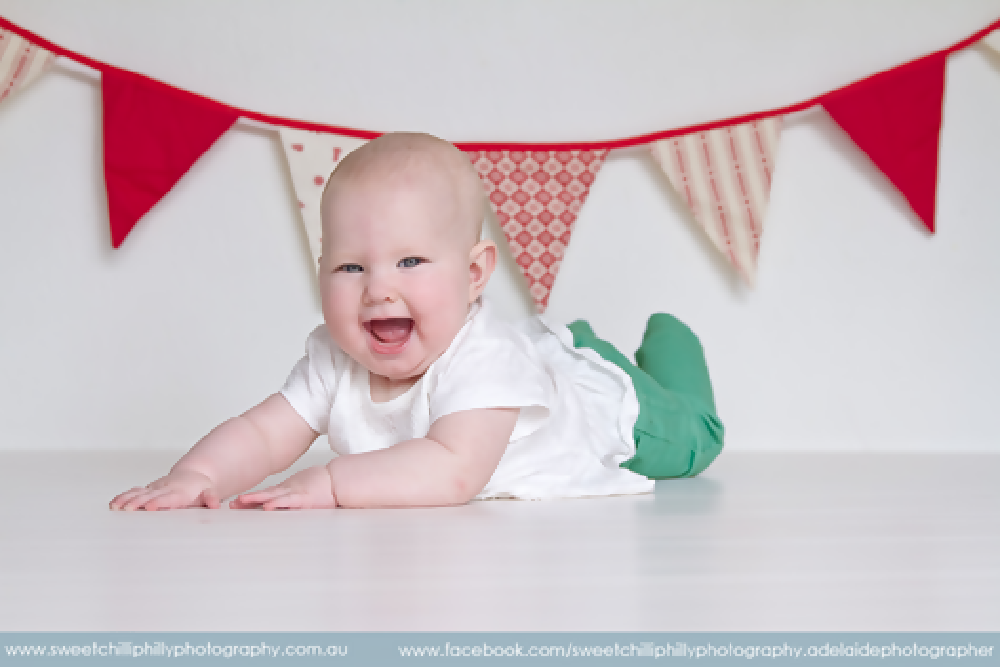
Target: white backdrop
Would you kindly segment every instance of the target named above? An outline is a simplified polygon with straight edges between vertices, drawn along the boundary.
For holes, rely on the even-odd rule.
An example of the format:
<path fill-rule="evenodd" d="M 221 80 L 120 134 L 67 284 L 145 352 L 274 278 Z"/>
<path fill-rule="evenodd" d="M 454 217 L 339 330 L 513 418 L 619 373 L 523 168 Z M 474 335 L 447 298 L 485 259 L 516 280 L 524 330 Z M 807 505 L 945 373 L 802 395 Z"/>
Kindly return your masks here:
<path fill-rule="evenodd" d="M 992 410 L 997 402 L 1000 263 L 994 250 L 1000 242 L 1000 126 L 1000 58 L 976 46 L 949 59 L 940 162 L 937 235 L 928 235 L 903 200 L 821 110 L 788 118 L 782 138 L 756 289 L 745 288 L 699 230 L 644 149 L 612 152 L 580 217 L 550 301 L 550 313 L 565 322 L 581 316 L 627 353 L 635 348 L 649 312 L 673 312 L 699 332 L 707 352 L 730 449 L 1000 450 Z M 424 130 L 452 140 L 577 140 L 610 138 L 676 127 L 795 102 L 959 40 L 1000 16 L 1000 0 L 664 1 L 496 0 L 354 1 L 143 0 L 0 0 L 0 14 L 64 46 L 243 107 L 302 119 L 382 130 Z M 306 335 L 321 320 L 305 242 L 276 134 L 239 126 L 225 136 L 136 228 L 118 251 L 110 248 L 101 166 L 99 89 L 90 77 L 58 69 L 0 108 L 0 449 L 186 448 L 208 429 L 276 390 L 299 355 Z M 508 258 L 489 290 L 507 316 L 525 315 L 529 303 Z"/>

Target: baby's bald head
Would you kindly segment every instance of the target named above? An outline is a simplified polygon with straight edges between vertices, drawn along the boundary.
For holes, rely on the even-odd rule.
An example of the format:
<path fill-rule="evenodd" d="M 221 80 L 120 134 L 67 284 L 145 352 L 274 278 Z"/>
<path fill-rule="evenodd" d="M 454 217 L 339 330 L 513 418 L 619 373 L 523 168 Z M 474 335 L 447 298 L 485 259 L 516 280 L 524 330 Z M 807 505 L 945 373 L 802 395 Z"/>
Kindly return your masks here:
<path fill-rule="evenodd" d="M 479 240 L 486 201 L 482 185 L 468 158 L 451 144 L 424 134 L 387 134 L 345 156 L 329 179 L 321 204 L 324 250 L 318 267 L 325 325 L 338 346 L 373 374 L 394 380 L 418 378 L 451 344 L 467 320 L 472 305 L 480 298 L 496 265 L 497 248 L 493 240 Z"/>
<path fill-rule="evenodd" d="M 468 157 L 451 144 L 429 134 L 400 132 L 382 135 L 345 156 L 330 176 L 323 195 L 321 206 L 325 227 L 331 199 L 338 196 L 338 192 L 353 185 L 378 181 L 425 185 L 437 190 L 446 201 L 441 202 L 443 207 L 450 211 L 455 234 L 460 235 L 470 248 L 480 240 L 486 207 L 486 200 L 482 184 Z"/>

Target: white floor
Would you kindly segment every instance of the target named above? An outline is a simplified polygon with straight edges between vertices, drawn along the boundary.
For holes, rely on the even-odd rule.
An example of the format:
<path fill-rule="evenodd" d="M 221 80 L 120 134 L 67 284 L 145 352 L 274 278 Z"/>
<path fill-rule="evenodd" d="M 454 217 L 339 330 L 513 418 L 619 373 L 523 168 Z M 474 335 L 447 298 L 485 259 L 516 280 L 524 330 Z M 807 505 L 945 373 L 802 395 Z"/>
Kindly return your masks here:
<path fill-rule="evenodd" d="M 491 501 L 454 508 L 410 510 L 334 510 L 282 513 L 195 510 L 153 513 L 108 512 L 107 501 L 120 490 L 162 474 L 176 457 L 174 453 L 26 453 L 0 452 L 0 630 L 1000 630 L 1000 456 L 987 454 L 840 454 L 726 453 L 700 478 L 658 483 L 656 495 L 542 502 Z"/>

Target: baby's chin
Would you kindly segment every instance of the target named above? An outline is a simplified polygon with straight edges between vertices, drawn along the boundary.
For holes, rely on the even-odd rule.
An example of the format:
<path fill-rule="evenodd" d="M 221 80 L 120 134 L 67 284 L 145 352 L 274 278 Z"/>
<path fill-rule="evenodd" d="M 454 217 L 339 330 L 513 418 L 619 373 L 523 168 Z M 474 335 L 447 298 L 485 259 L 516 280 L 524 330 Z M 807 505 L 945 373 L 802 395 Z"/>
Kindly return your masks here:
<path fill-rule="evenodd" d="M 392 382 L 401 382 L 418 380 L 425 372 L 431 363 L 419 363 L 415 365 L 401 360 L 388 361 L 370 358 L 359 363 L 371 373 L 380 376 Z"/>

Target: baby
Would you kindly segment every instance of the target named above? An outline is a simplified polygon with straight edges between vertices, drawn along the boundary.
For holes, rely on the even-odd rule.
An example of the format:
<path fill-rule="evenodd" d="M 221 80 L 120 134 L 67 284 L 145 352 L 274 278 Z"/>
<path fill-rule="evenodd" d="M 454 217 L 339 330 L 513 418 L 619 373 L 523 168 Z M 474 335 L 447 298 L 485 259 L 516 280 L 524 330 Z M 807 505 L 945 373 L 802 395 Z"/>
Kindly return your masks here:
<path fill-rule="evenodd" d="M 217 507 L 231 495 L 230 507 L 274 509 L 455 505 L 477 498 L 551 498 L 650 492 L 654 479 L 698 474 L 721 450 L 722 434 L 700 345 L 690 330 L 668 315 L 652 316 L 635 366 L 582 322 L 558 327 L 537 316 L 515 326 L 494 318 L 482 294 L 497 262 L 497 245 L 480 237 L 486 204 L 481 182 L 466 156 L 448 143 L 428 135 L 400 133 L 381 136 L 346 156 L 331 175 L 322 199 L 323 242 L 319 273 L 324 321 L 307 339 L 305 357 L 296 365 L 281 391 L 207 434 L 160 479 L 116 496 L 109 505 L 117 510 Z M 323 432 L 338 455 L 327 464 L 302 470 L 274 487 L 247 493 L 264 479 L 291 466 Z"/>

